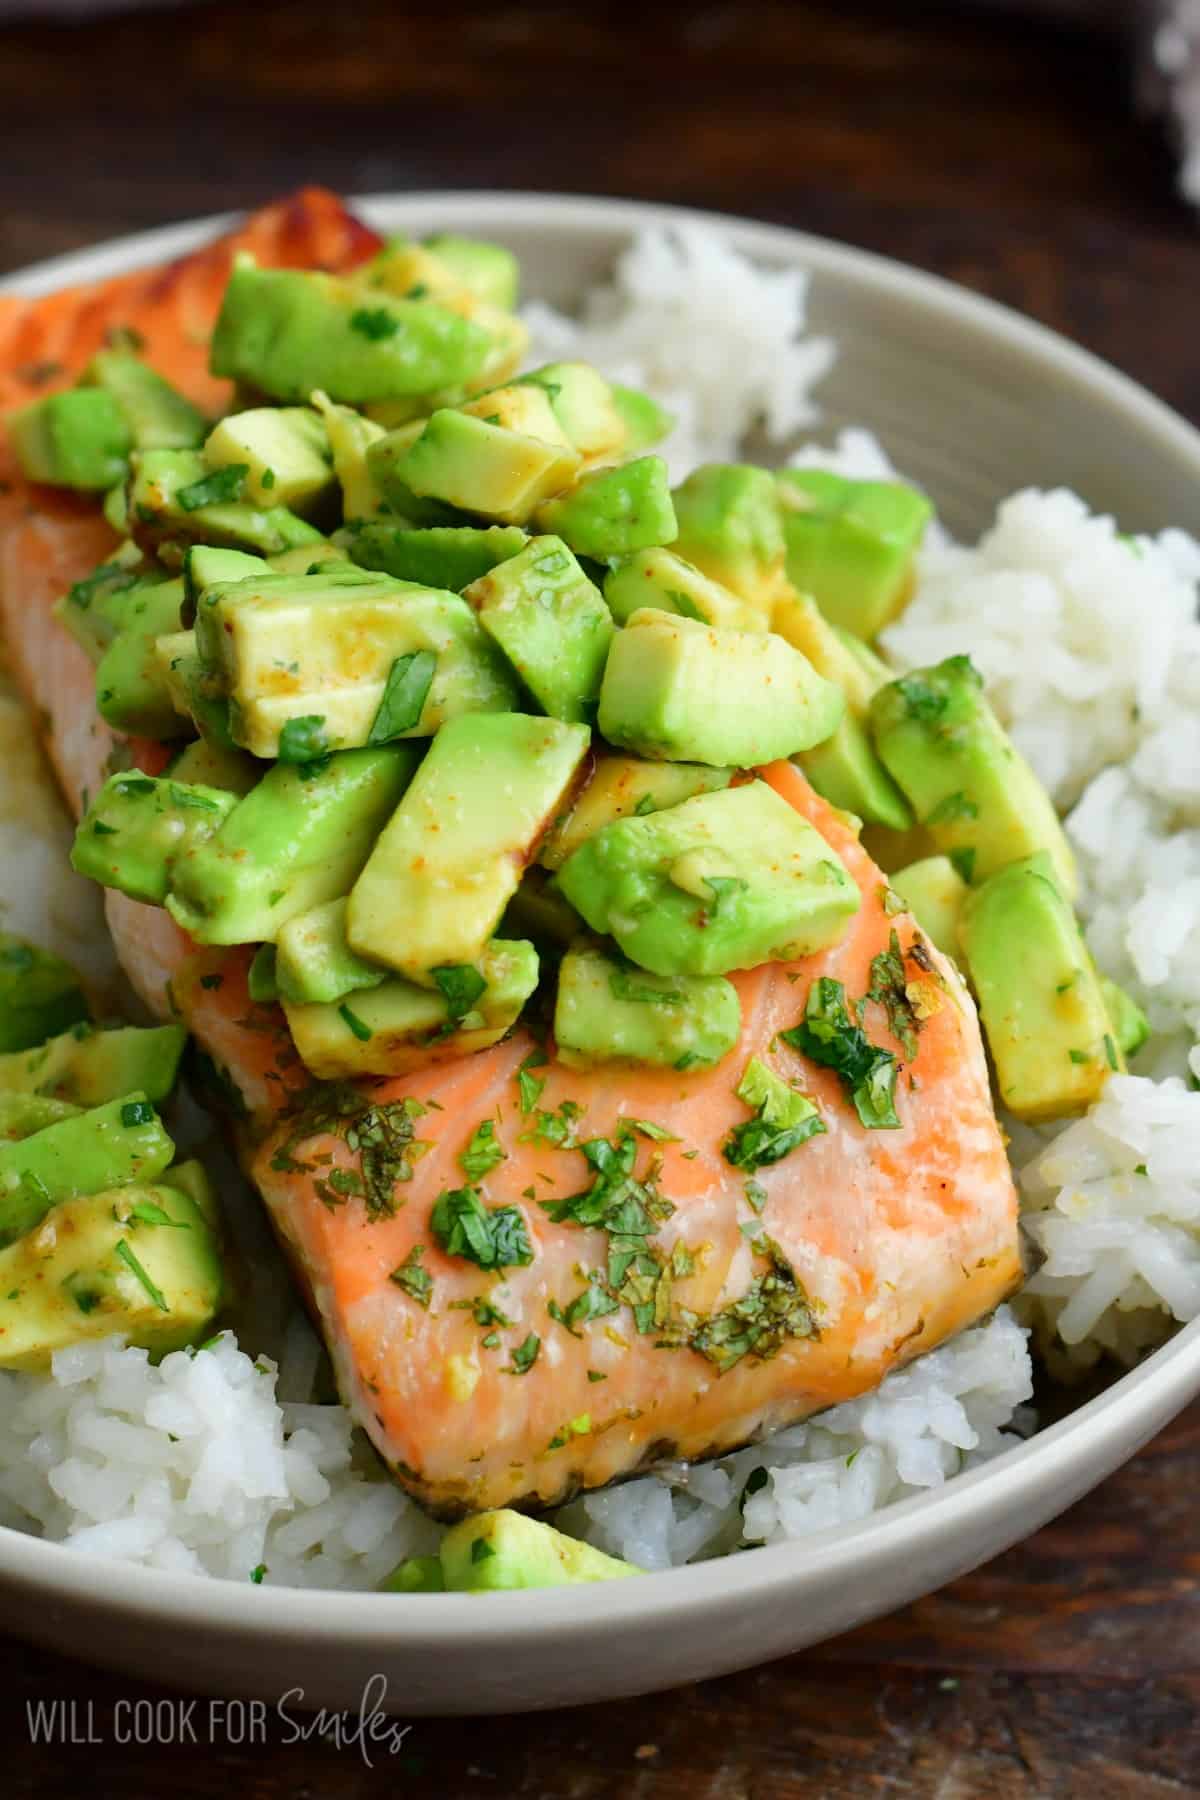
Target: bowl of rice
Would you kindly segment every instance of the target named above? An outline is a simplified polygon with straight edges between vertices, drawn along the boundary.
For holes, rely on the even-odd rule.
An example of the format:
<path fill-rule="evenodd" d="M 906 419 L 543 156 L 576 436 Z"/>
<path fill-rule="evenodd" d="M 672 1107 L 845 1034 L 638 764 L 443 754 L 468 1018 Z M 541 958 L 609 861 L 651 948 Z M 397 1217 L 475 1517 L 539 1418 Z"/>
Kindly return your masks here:
<path fill-rule="evenodd" d="M 925 489 L 937 507 L 910 604 L 881 640 L 897 669 L 969 653 L 1000 717 L 1054 799 L 1080 864 L 1082 917 L 1094 959 L 1148 1014 L 1150 1039 L 1085 1116 L 1046 1127 L 1007 1125 L 1034 1273 L 1014 1301 L 857 1399 L 712 1463 L 672 1464 L 560 1508 L 553 1523 L 648 1572 L 633 1581 L 477 1596 L 378 1592 L 400 1559 L 433 1552 L 441 1529 L 387 1479 L 322 1373 L 321 1355 L 254 1201 L 229 1161 L 219 1171 L 234 1235 L 256 1275 L 237 1322 L 204 1357 L 151 1359 L 115 1339 L 58 1352 L 49 1374 L 0 1374 L 0 1589 L 7 1626 L 44 1645 L 163 1681 L 301 1706 L 358 1707 L 366 1688 L 402 1714 L 508 1712 L 614 1698 L 713 1676 L 815 1643 L 930 1591 L 1036 1530 L 1124 1462 L 1200 1388 L 1200 541 L 1200 434 L 1130 381 L 1053 334 L 933 277 L 794 231 L 630 202 L 529 195 L 441 194 L 365 199 L 359 209 L 382 232 L 456 231 L 502 241 L 521 257 L 535 362 L 578 357 L 654 394 L 678 419 L 664 452 L 677 478 L 701 460 L 817 464 L 855 478 L 899 476 Z M 71 828 L 14 693 L 0 693 L 0 893 L 5 925 L 69 957 L 99 986 L 118 981 L 94 892 L 68 868 Z M 209 220 L 120 241 L 22 273 L 2 285 L 31 295 L 169 258 L 206 239 L 222 222 Z"/>

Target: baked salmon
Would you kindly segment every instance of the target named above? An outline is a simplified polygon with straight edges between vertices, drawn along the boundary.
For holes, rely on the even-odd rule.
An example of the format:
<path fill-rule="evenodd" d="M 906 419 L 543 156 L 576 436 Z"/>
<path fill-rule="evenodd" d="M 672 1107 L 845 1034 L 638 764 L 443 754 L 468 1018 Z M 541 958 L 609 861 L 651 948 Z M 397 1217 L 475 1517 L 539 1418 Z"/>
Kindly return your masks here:
<path fill-rule="evenodd" d="M 108 892 L 108 917 L 124 969 L 152 1012 L 181 1014 L 224 1082 L 244 1161 L 319 1322 L 344 1396 L 397 1480 L 443 1516 L 516 1503 L 545 1506 L 668 1459 L 713 1456 L 856 1395 L 993 1308 L 1021 1281 L 1016 1201 L 974 1008 L 957 970 L 925 941 L 846 821 L 786 762 L 760 772 L 831 844 L 860 890 L 862 906 L 839 944 L 816 955 L 732 976 L 743 1010 L 740 1042 L 717 1068 L 697 1074 L 635 1066 L 571 1070 L 524 1027 L 491 1049 L 391 1079 L 315 1084 L 300 1065 L 280 1009 L 249 999 L 247 950 L 202 950 L 162 912 Z M 205 347 L 234 249 L 248 244 L 261 262 L 345 269 L 371 253 L 377 241 L 330 196 L 309 191 L 176 265 L 39 301 L 0 300 L 0 405 L 8 409 L 76 373 L 114 327 L 135 329 L 154 365 L 198 403 L 216 409 L 223 396 L 205 370 Z M 0 608 L 14 666 L 70 804 L 78 814 L 108 769 L 114 735 L 95 713 L 93 666 L 51 614 L 54 601 L 114 547 L 95 506 L 27 486 L 8 469 L 0 519 Z M 837 1069 L 817 1064 L 781 1035 L 798 1025 L 814 981 L 838 981 L 872 1042 L 898 1059 L 895 1129 L 862 1124 Z M 813 1097 L 825 1129 L 750 1179 L 724 1152 L 749 1110 L 734 1089 L 755 1057 Z M 470 1187 L 520 1215 L 532 1259 L 491 1271 L 443 1250 L 430 1229 L 435 1202 Z M 166 761 L 163 746 L 131 740 L 133 760 L 152 773 Z"/>

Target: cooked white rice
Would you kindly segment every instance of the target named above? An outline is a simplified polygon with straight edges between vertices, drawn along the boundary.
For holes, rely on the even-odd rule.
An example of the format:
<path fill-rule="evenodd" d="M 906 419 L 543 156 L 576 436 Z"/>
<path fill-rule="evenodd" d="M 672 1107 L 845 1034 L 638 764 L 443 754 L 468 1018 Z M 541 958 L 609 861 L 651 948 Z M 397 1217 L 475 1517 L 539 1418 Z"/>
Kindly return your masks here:
<path fill-rule="evenodd" d="M 885 640 L 895 662 L 909 666 L 968 650 L 1013 734 L 1063 807 L 1080 856 L 1088 934 L 1100 964 L 1141 999 L 1156 1029 L 1135 1076 L 1114 1077 L 1090 1114 L 1063 1129 L 1017 1130 L 1013 1142 L 1031 1235 L 1046 1259 L 1016 1304 L 888 1379 L 872 1394 L 713 1464 L 672 1467 L 578 1501 L 559 1514 L 559 1525 L 651 1569 L 751 1544 L 798 1538 L 868 1513 L 999 1453 L 1032 1425 L 1029 1326 L 1060 1373 L 1086 1366 L 1107 1351 L 1127 1361 L 1200 1309 L 1200 1097 L 1180 1080 L 1200 1028 L 1200 630 L 1196 622 L 1200 547 L 1179 532 L 1130 543 L 1071 494 L 1023 493 L 1006 502 L 976 549 L 954 547 L 935 529 L 922 557 L 914 602 Z M 374 1586 L 398 1558 L 433 1548 L 439 1531 L 384 1478 L 344 1407 L 312 1403 L 324 1360 L 306 1321 L 292 1310 L 260 1216 L 226 1162 L 222 1174 L 238 1237 L 258 1271 L 239 1346 L 231 1331 L 206 1351 L 168 1356 L 158 1367 L 117 1340 L 60 1353 L 49 1376 L 0 1375 L 0 1520 L 102 1555 L 233 1579 L 347 1587 Z M 756 270 L 702 227 L 644 233 L 575 320 L 531 305 L 536 358 L 582 356 L 658 396 L 680 419 L 669 448 L 673 472 L 734 455 L 747 431 L 764 431 L 781 449 L 818 416 L 811 390 L 834 358 L 831 344 L 804 335 L 805 277 Z M 0 826 L 0 904 L 5 922 L 103 975 L 112 971 L 94 900 L 66 870 L 69 828 L 31 754 L 6 754 Z M 833 451 L 802 448 L 792 456 L 865 477 L 895 473 L 868 430 L 845 431 Z M 0 738 L 10 744 L 12 705 L 0 699 Z"/>

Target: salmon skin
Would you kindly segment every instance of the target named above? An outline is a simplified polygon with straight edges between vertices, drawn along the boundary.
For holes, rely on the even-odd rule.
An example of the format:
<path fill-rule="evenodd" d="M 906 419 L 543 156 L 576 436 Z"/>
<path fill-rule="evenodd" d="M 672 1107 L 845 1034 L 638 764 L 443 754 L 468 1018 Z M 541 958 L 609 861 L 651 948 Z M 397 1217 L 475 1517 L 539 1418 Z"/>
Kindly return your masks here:
<path fill-rule="evenodd" d="M 542 1507 L 672 1458 L 696 1459 L 728 1450 L 860 1393 L 996 1306 L 1021 1280 L 1016 1197 L 993 1106 L 976 1013 L 956 969 L 924 940 L 845 821 L 786 763 L 759 773 L 826 838 L 858 885 L 862 904 L 840 944 L 815 956 L 734 975 L 744 1018 L 739 1044 L 716 1069 L 692 1074 L 636 1066 L 568 1070 L 524 1028 L 493 1048 L 391 1080 L 314 1084 L 299 1064 L 279 1008 L 253 1003 L 247 991 L 248 950 L 200 950 L 163 912 L 108 893 L 108 917 L 124 967 L 152 1010 L 183 1015 L 238 1113 L 241 1153 L 320 1323 L 344 1398 L 399 1481 L 442 1516 L 513 1503 Z M 0 390 L 9 405 L 28 397 L 14 359 L 50 348 L 63 371 L 75 372 L 111 325 L 132 321 L 162 372 L 203 404 L 215 403 L 198 345 L 214 319 L 233 247 L 250 241 L 261 261 L 348 267 L 375 245 L 330 196 L 308 193 L 161 275 L 145 275 L 0 313 Z M 13 481 L 0 522 L 0 609 L 17 671 L 75 810 L 102 779 L 115 743 L 93 709 L 93 669 L 49 612 L 54 600 L 113 545 L 94 508 Z M 840 1077 L 779 1036 L 799 1023 L 813 982 L 839 981 L 871 1041 L 898 1058 L 895 1129 L 862 1124 Z M 814 1098 L 826 1127 L 777 1163 L 747 1173 L 724 1154 L 732 1133 L 752 1115 L 734 1091 L 754 1056 Z M 494 1268 L 447 1251 L 430 1227 L 436 1202 L 471 1188 L 506 1215 L 509 1249 Z M 161 746 L 132 743 L 140 767 L 162 766 Z"/>

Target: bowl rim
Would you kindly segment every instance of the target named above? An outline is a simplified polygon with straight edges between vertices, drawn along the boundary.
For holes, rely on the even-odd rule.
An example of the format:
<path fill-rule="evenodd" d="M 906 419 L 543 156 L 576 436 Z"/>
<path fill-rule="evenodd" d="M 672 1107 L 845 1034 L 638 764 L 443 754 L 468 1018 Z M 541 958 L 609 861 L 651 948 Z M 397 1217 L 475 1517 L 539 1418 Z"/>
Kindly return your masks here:
<path fill-rule="evenodd" d="M 586 1625 L 597 1641 L 657 1614 L 677 1627 L 726 1603 L 745 1608 L 767 1600 L 820 1566 L 823 1580 L 864 1580 L 895 1559 L 917 1554 L 932 1535 L 970 1533 L 972 1523 L 1002 1507 L 1016 1521 L 1037 1493 L 1062 1492 L 1068 1505 L 1077 1495 L 1070 1481 L 1085 1439 L 1092 1461 L 1129 1438 L 1134 1419 L 1143 1427 L 1140 1445 L 1200 1388 L 1200 1322 L 1198 1318 L 1101 1393 L 1028 1440 L 937 1488 L 802 1539 L 587 1589 Z M 11 1590 L 48 1603 L 82 1601 L 130 1625 L 170 1616 L 180 1625 L 274 1645 L 320 1636 L 383 1654 L 406 1650 L 493 1647 L 576 1633 L 584 1622 L 578 1589 L 566 1587 L 493 1594 L 485 1608 L 471 1594 L 391 1596 L 373 1591 L 258 1586 L 251 1607 L 234 1603 L 250 1584 L 152 1569 L 80 1554 L 66 1547 L 0 1525 L 0 1578 Z M 451 190 L 357 196 L 348 204 L 382 229 L 401 229 L 433 214 L 447 226 L 544 231 L 585 240 L 603 226 L 619 238 L 647 226 L 704 225 L 756 260 L 836 277 L 967 326 L 1135 416 L 1140 426 L 1200 474 L 1200 432 L 1140 384 L 1058 333 L 938 276 L 825 237 L 718 212 L 613 198 L 505 190 Z M 237 215 L 225 213 L 123 236 L 39 262 L 0 278 L 0 293 L 36 295 L 180 255 L 228 225 Z"/>

